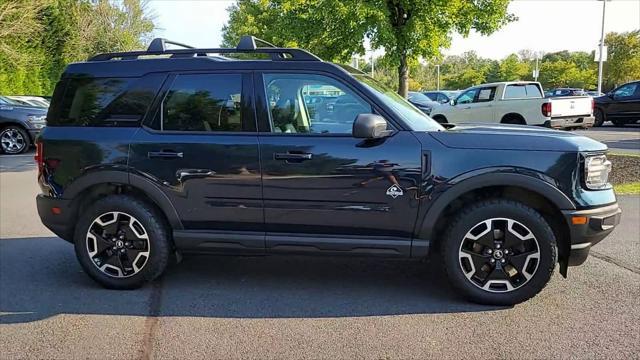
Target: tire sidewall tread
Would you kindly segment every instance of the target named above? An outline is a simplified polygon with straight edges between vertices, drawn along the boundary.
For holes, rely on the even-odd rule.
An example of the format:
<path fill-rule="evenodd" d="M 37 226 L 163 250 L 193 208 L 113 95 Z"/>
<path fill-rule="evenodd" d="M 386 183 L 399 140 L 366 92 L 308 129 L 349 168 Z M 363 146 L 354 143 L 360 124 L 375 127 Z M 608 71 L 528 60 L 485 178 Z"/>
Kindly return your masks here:
<path fill-rule="evenodd" d="M 546 286 L 554 271 L 557 259 L 557 248 L 555 236 L 551 228 L 544 218 L 535 210 L 519 202 L 502 199 L 493 199 L 476 203 L 459 212 L 447 229 L 444 236 L 443 253 L 445 271 L 452 286 L 461 294 L 468 299 L 478 303 L 490 305 L 512 305 L 523 302 L 535 296 Z M 484 220 L 497 217 L 511 218 L 523 224 L 533 232 L 540 248 L 540 260 L 535 274 L 527 283 L 512 291 L 503 293 L 494 293 L 486 291 L 472 284 L 463 273 L 459 263 L 459 247 L 463 238 L 472 227 Z"/>
<path fill-rule="evenodd" d="M 98 200 L 81 214 L 74 236 L 74 246 L 77 258 L 86 273 L 94 280 L 107 288 L 114 289 L 133 289 L 138 288 L 160 276 L 168 265 L 171 251 L 171 244 L 169 236 L 169 228 L 163 218 L 154 207 L 134 197 L 123 195 L 110 195 Z M 149 258 L 140 272 L 127 278 L 115 278 L 103 273 L 93 263 L 88 254 L 86 247 L 86 233 L 92 222 L 99 216 L 110 211 L 120 211 L 134 216 L 144 227 L 148 235 L 150 246 Z"/>

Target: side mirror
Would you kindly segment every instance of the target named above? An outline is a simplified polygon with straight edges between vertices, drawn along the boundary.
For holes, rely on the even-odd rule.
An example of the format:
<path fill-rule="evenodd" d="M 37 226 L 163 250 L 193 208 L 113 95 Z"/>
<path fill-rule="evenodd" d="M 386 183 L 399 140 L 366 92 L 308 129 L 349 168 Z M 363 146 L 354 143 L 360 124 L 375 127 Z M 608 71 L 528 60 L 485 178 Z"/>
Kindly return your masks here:
<path fill-rule="evenodd" d="M 375 114 L 366 113 L 357 115 L 353 125 L 352 133 L 354 138 L 373 139 L 383 138 L 391 134 L 392 131 L 387 130 L 387 122 L 382 116 Z"/>
<path fill-rule="evenodd" d="M 456 101 L 455 99 L 451 99 L 449 102 L 449 103 L 451 106 L 455 106 L 456 105 Z"/>

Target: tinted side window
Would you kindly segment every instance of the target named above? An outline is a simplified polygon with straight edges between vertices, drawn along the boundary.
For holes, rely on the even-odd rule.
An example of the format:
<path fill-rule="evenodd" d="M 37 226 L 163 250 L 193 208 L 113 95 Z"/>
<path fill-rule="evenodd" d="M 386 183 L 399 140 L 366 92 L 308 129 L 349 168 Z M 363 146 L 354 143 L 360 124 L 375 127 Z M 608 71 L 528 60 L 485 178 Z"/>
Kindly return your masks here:
<path fill-rule="evenodd" d="M 490 87 L 486 88 L 483 88 L 479 90 L 477 98 L 475 102 L 489 102 L 493 100 L 495 95 L 496 89 L 495 87 Z"/>
<path fill-rule="evenodd" d="M 614 98 L 625 98 L 632 97 L 634 93 L 636 90 L 637 84 L 635 83 L 630 83 L 632 84 L 627 84 L 615 90 L 614 94 Z"/>
<path fill-rule="evenodd" d="M 49 125 L 88 126 L 108 126 L 113 124 L 103 122 L 108 116 L 108 112 L 105 111 L 109 105 L 125 93 L 127 89 L 136 78 L 74 78 L 69 79 L 61 107 L 61 111 L 57 119 L 50 119 Z M 146 108 L 142 109 L 136 109 L 132 115 L 136 115 L 139 117 L 144 114 Z"/>
<path fill-rule="evenodd" d="M 457 104 L 461 104 L 472 103 L 478 91 L 478 89 L 472 89 L 465 92 L 458 97 L 456 101 Z"/>
<path fill-rule="evenodd" d="M 49 111 L 48 126 L 91 126 L 95 127 L 116 126 L 138 126 L 140 121 L 148 110 L 165 77 L 161 74 L 154 74 L 139 78 L 92 78 L 88 77 L 63 79 L 57 84 Z"/>
<path fill-rule="evenodd" d="M 263 79 L 265 84 L 265 94 L 268 101 L 272 132 L 293 133 L 340 134 L 351 134 L 353 123 L 358 114 L 372 112 L 371 106 L 364 100 L 345 86 L 334 79 L 325 76 L 308 74 L 265 74 Z"/>
<path fill-rule="evenodd" d="M 242 74 L 193 74 L 191 75 L 181 75 L 177 76 L 161 105 L 161 110 L 157 116 L 161 116 L 161 130 L 188 131 L 243 131 L 241 99 L 242 87 Z"/>
<path fill-rule="evenodd" d="M 507 99 L 537 98 L 542 97 L 542 94 L 538 86 L 533 84 L 511 84 L 506 87 L 504 98 Z"/>

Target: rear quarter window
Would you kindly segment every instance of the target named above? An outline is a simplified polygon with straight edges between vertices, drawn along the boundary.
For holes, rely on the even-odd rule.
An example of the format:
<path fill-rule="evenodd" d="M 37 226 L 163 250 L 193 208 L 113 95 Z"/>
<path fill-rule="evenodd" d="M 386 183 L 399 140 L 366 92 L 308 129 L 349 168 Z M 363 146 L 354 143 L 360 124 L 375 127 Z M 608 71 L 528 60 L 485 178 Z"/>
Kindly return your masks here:
<path fill-rule="evenodd" d="M 507 85 L 504 96 L 504 99 L 514 99 L 535 98 L 539 98 L 543 97 L 540 89 L 537 85 L 533 84 L 511 84 Z"/>
<path fill-rule="evenodd" d="M 48 126 L 94 126 L 98 127 L 111 126 L 138 126 L 140 121 L 148 110 L 165 76 L 155 74 L 139 78 L 94 78 L 90 77 L 70 78 L 66 80 L 66 86 L 62 98 L 55 107 L 55 114 L 50 114 L 48 121 Z"/>

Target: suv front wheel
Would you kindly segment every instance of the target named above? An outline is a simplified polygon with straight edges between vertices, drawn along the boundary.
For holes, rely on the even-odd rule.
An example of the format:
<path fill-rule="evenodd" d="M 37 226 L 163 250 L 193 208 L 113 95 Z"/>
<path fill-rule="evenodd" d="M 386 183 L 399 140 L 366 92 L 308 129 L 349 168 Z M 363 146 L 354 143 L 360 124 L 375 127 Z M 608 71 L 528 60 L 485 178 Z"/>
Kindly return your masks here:
<path fill-rule="evenodd" d="M 8 154 L 19 154 L 25 151 L 29 148 L 30 144 L 30 139 L 28 133 L 24 129 L 19 126 L 14 125 L 10 125 L 1 129 L 0 130 L 0 138 L 1 152 Z"/>
<path fill-rule="evenodd" d="M 499 199 L 479 202 L 458 213 L 446 232 L 443 248 L 445 268 L 452 286 L 467 298 L 477 303 L 496 305 L 513 305 L 524 301 L 534 296 L 546 286 L 554 270 L 557 258 L 556 240 L 553 231 L 543 217 L 535 210 L 519 202 Z"/>
<path fill-rule="evenodd" d="M 167 266 L 171 249 L 168 227 L 156 209 L 144 202 L 132 197 L 123 195 L 111 195 L 94 202 L 81 216 L 75 232 L 74 240 L 76 255 L 82 267 L 89 276 L 105 287 L 115 289 L 130 289 L 137 288 L 161 275 Z"/>

